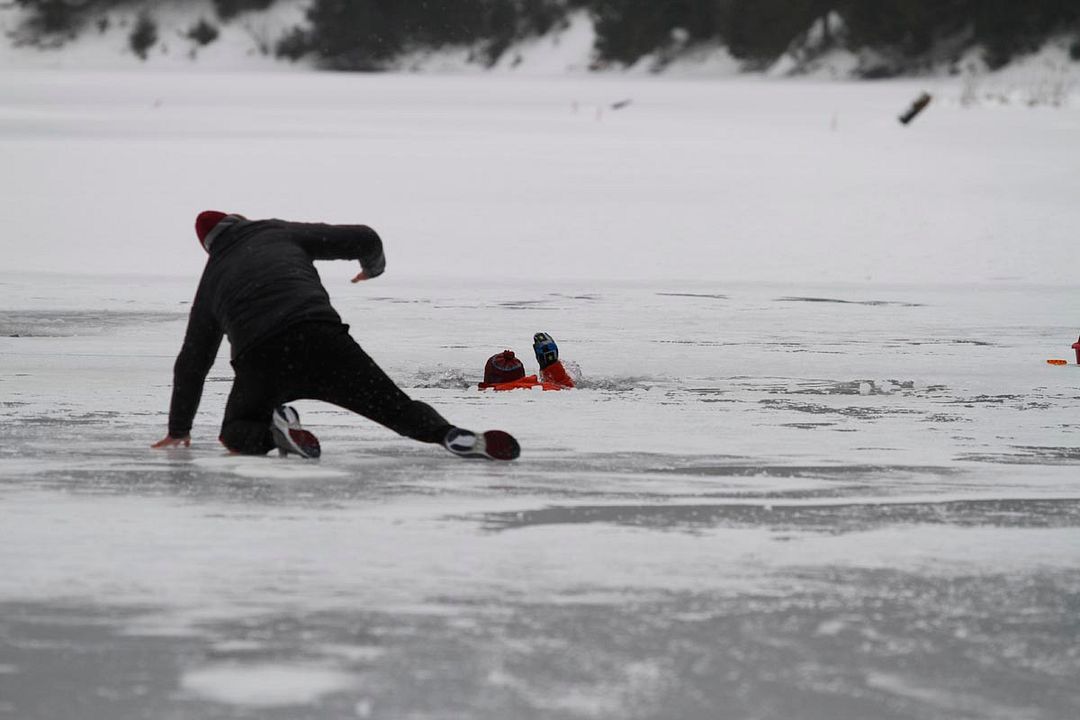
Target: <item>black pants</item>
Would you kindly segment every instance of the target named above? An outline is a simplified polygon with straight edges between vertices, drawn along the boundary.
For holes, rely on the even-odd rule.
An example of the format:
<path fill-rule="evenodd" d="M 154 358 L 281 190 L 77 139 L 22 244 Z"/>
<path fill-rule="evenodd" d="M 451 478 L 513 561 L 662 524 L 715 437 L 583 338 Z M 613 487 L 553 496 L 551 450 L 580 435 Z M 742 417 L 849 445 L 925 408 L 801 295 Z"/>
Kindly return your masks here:
<path fill-rule="evenodd" d="M 411 399 L 388 377 L 350 336 L 346 324 L 310 323 L 293 327 L 246 351 L 234 361 L 235 379 L 227 404 L 221 432 L 221 442 L 231 450 L 246 454 L 264 454 L 275 447 L 269 428 L 273 410 L 278 405 L 299 399 L 316 399 L 334 404 L 362 415 L 403 435 L 423 442 L 440 443 L 452 426 L 428 404 Z"/>

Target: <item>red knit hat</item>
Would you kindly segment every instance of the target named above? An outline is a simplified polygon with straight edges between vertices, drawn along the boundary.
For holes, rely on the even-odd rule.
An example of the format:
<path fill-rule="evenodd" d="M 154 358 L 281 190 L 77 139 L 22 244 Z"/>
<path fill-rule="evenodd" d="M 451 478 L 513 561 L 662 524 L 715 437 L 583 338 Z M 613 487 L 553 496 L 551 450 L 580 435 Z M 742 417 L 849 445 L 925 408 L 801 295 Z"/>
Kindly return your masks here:
<path fill-rule="evenodd" d="M 206 248 L 206 238 L 218 224 L 228 214 L 214 210 L 207 210 L 200 213 L 197 217 L 195 223 L 195 227 L 196 233 L 201 244 Z"/>
<path fill-rule="evenodd" d="M 501 353 L 491 356 L 485 366 L 484 381 L 480 386 L 486 386 L 510 382 L 523 378 L 525 374 L 523 365 L 511 350 L 506 350 Z"/>

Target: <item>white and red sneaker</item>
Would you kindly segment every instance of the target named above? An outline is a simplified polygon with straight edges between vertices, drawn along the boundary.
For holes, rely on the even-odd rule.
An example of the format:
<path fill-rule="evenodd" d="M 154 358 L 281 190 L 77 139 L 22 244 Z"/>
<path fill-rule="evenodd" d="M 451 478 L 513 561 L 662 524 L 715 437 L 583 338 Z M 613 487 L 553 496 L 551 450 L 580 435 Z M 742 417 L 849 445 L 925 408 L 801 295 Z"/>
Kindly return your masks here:
<path fill-rule="evenodd" d="M 514 437 L 504 431 L 498 430 L 490 430 L 480 434 L 456 427 L 449 430 L 443 442 L 444 447 L 451 452 L 461 457 L 509 461 L 517 458 L 520 454 L 520 446 Z"/>
<path fill-rule="evenodd" d="M 290 453 L 297 454 L 304 458 L 317 458 L 322 454 L 318 439 L 310 432 L 301 427 L 298 413 L 290 406 L 283 405 L 276 408 L 273 413 L 271 427 L 272 436 L 280 455 L 284 456 Z"/>

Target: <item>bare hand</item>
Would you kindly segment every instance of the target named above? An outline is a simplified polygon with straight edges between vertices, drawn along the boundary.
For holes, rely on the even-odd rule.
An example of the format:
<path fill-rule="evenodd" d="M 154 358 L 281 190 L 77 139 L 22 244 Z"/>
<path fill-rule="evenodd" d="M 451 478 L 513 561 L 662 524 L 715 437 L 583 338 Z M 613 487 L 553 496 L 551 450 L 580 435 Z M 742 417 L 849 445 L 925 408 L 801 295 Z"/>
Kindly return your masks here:
<path fill-rule="evenodd" d="M 190 447 L 191 441 L 189 435 L 179 438 L 175 438 L 167 435 L 150 447 L 156 449 L 181 446 L 186 447 Z"/>
<path fill-rule="evenodd" d="M 356 283 L 367 280 L 372 279 L 367 275 L 366 271 L 363 270 L 355 276 L 351 281 L 352 283 Z"/>

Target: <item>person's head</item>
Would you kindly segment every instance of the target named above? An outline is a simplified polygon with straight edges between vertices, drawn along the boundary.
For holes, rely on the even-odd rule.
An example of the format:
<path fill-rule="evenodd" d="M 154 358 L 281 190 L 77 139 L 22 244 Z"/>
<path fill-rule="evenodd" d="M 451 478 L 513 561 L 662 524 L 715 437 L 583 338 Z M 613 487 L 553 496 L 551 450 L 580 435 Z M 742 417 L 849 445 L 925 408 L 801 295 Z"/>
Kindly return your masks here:
<path fill-rule="evenodd" d="M 229 214 L 214 210 L 207 210 L 200 213 L 196 218 L 195 227 L 196 233 L 201 245 L 208 253 L 215 239 L 236 222 L 245 219 L 240 214 Z"/>
<path fill-rule="evenodd" d="M 511 350 L 506 350 L 489 358 L 486 363 L 484 373 L 484 382 L 479 384 L 481 388 L 514 381 L 525 377 L 524 366 Z"/>

